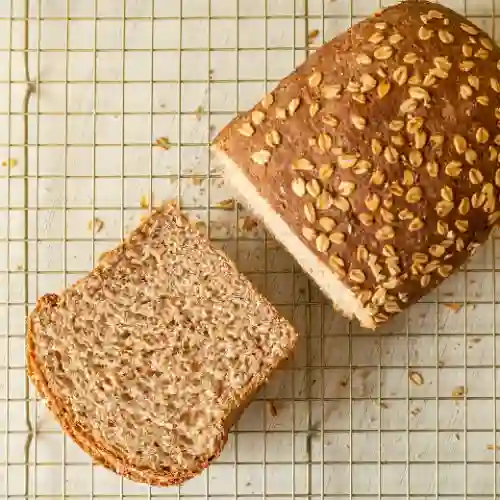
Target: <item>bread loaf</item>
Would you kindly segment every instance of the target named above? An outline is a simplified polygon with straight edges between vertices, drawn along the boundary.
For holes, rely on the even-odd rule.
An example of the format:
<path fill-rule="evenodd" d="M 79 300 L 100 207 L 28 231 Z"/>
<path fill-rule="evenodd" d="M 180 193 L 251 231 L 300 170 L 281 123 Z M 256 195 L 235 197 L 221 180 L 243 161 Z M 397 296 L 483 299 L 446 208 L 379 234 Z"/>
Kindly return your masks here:
<path fill-rule="evenodd" d="M 165 206 L 154 214 L 136 230 L 124 244 L 106 255 L 90 274 L 61 294 L 42 297 L 28 319 L 27 336 L 27 364 L 29 376 L 63 428 L 95 461 L 133 480 L 163 486 L 179 483 L 201 471 L 222 450 L 229 429 L 249 400 L 290 352 L 296 339 L 295 331 L 250 284 L 226 257 L 198 235 L 172 206 Z"/>
<path fill-rule="evenodd" d="M 248 112 L 237 117 L 218 135 L 213 146 L 224 165 L 227 179 L 330 298 L 346 315 L 355 316 L 367 327 L 375 327 L 417 300 L 460 267 L 486 238 L 500 218 L 499 192 L 500 104 L 500 51 L 487 34 L 448 8 L 424 1 L 408 1 L 380 12 L 324 45 Z"/>

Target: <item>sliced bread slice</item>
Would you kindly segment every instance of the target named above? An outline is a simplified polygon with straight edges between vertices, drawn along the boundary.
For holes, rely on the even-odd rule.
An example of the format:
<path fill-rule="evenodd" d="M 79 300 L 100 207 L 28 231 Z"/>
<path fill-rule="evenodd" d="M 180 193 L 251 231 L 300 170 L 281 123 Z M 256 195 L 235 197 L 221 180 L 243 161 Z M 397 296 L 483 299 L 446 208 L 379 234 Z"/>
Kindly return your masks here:
<path fill-rule="evenodd" d="M 214 248 L 190 226 L 173 205 L 168 204 L 156 211 L 120 246 L 103 257 L 98 266 L 84 278 L 58 295 L 47 295 L 40 298 L 27 323 L 27 364 L 29 376 L 66 433 L 97 462 L 132 480 L 163 486 L 180 483 L 202 471 L 221 452 L 229 431 L 252 396 L 291 352 L 297 336 L 294 330 L 236 269 L 233 263 L 220 251 Z"/>

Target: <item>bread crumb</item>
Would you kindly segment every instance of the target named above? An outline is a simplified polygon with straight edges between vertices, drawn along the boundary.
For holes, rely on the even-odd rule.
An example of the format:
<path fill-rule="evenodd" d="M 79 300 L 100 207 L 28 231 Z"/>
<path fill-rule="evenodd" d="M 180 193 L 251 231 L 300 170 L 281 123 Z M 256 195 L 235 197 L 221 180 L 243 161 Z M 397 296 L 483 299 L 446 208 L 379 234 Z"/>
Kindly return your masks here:
<path fill-rule="evenodd" d="M 418 407 L 411 410 L 411 412 L 412 416 L 416 416 L 415 417 L 419 415 L 422 411 L 422 409 Z"/>
<path fill-rule="evenodd" d="M 276 417 L 278 414 L 277 409 L 273 401 L 268 401 L 270 400 L 266 401 L 266 405 L 269 412 L 272 417 Z"/>
<path fill-rule="evenodd" d="M 95 233 L 99 233 L 103 228 L 104 227 L 104 223 L 101 219 L 97 218 L 93 218 L 95 219 L 89 221 L 87 226 L 89 231 L 95 231 Z"/>
<path fill-rule="evenodd" d="M 313 43 L 318 36 L 320 32 L 319 29 L 313 29 L 315 30 L 311 30 L 308 35 L 308 42 L 309 44 Z"/>
<path fill-rule="evenodd" d="M 452 398 L 457 399 L 462 399 L 466 396 L 467 392 L 467 389 L 463 386 L 457 386 L 452 392 Z"/>
<path fill-rule="evenodd" d="M 380 407 L 384 409 L 388 409 L 390 407 L 387 405 L 388 404 L 382 401 L 380 401 L 379 404 Z"/>
<path fill-rule="evenodd" d="M 2 161 L 2 167 L 5 167 L 12 168 L 16 166 L 17 166 L 18 162 L 17 160 L 13 158 L 10 158 L 7 160 Z"/>
<path fill-rule="evenodd" d="M 197 186 L 201 185 L 204 179 L 203 177 L 192 177 L 190 178 L 193 185 Z"/>
<path fill-rule="evenodd" d="M 500 446 L 498 445 L 488 444 L 486 448 L 487 448 L 487 450 L 491 451 L 500 450 Z"/>
<path fill-rule="evenodd" d="M 169 141 L 168 137 L 158 137 L 153 145 L 161 148 L 165 150 L 169 150 L 171 147 L 170 141 Z"/>
<path fill-rule="evenodd" d="M 149 203 L 148 198 L 146 195 L 142 195 L 140 198 L 139 203 L 140 207 L 143 208 L 149 208 Z"/>
<path fill-rule="evenodd" d="M 236 203 L 234 199 L 231 198 L 223 200 L 215 205 L 219 209 L 231 211 L 235 209 Z"/>
<path fill-rule="evenodd" d="M 206 230 L 207 226 L 205 222 L 200 220 L 196 221 L 193 225 L 199 232 L 203 232 Z"/>
<path fill-rule="evenodd" d="M 23 271 L 24 269 L 24 265 L 22 264 L 17 264 L 15 268 L 16 271 Z"/>
<path fill-rule="evenodd" d="M 242 219 L 241 224 L 241 229 L 245 231 L 251 231 L 257 227 L 258 225 L 258 220 L 250 216 L 246 216 Z"/>
<path fill-rule="evenodd" d="M 452 311 L 457 312 L 461 310 L 463 306 L 463 304 L 457 303 L 445 303 L 444 306 L 452 310 Z"/>
<path fill-rule="evenodd" d="M 202 105 L 198 105 L 195 110 L 195 117 L 197 121 L 201 121 L 201 119 L 205 111 Z"/>
<path fill-rule="evenodd" d="M 421 373 L 414 371 L 409 373 L 409 378 L 414 384 L 419 386 L 423 385 L 424 381 L 424 379 Z"/>

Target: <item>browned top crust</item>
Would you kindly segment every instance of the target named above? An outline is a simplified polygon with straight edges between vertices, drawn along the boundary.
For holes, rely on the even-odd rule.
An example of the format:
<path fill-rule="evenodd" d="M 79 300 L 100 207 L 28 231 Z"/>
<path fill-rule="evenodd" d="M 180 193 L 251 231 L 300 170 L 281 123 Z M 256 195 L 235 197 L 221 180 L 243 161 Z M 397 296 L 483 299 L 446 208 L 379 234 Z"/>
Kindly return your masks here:
<path fill-rule="evenodd" d="M 235 268 L 223 253 L 215 249 L 186 222 L 173 206 L 168 205 L 157 211 L 135 231 L 123 245 L 105 255 L 97 267 L 84 278 L 61 294 L 42 297 L 28 320 L 27 364 L 30 377 L 65 431 L 97 462 L 134 480 L 159 485 L 179 483 L 199 472 L 222 450 L 230 427 L 255 391 L 259 389 L 279 363 L 287 357 L 297 338 L 294 330 Z"/>
<path fill-rule="evenodd" d="M 363 302 L 378 324 L 419 298 L 456 270 L 487 236 L 500 217 L 498 204 L 500 128 L 500 51 L 488 35 L 448 8 L 423 1 L 410 1 L 386 9 L 323 46 L 250 111 L 236 118 L 217 138 L 214 144 L 241 168 L 263 196 L 293 230 Z"/>

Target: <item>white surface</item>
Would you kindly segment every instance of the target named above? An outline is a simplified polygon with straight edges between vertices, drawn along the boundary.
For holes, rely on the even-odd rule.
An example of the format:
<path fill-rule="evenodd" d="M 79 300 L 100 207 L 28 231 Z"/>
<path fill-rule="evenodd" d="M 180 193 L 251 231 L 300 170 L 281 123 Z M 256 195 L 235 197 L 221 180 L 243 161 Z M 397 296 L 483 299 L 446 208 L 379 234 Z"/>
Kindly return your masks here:
<path fill-rule="evenodd" d="M 23 164 L 23 94 L 24 0 L 0 2 L 0 159 L 15 158 L 19 164 L 11 170 L 0 168 L 0 498 L 110 498 L 165 498 L 184 496 L 194 499 L 305 497 L 360 498 L 493 498 L 500 487 L 500 468 L 488 446 L 499 442 L 500 411 L 496 411 L 500 317 L 496 312 L 500 291 L 494 269 L 500 268 L 499 245 L 491 241 L 462 273 L 376 334 L 361 331 L 332 312 L 321 296 L 294 267 L 290 258 L 258 228 L 249 233 L 239 229 L 244 213 L 217 209 L 215 204 L 232 196 L 221 184 L 218 166 L 209 158 L 207 140 L 240 109 L 247 108 L 303 57 L 305 33 L 317 27 L 327 39 L 350 24 L 379 6 L 378 0 L 308 0 L 309 22 L 304 18 L 305 0 L 268 0 L 224 0 L 183 0 L 142 0 L 29 0 L 29 70 L 39 88 L 29 101 L 28 165 Z M 246 411 L 221 458 L 202 475 L 179 488 L 152 489 L 123 480 L 100 468 L 93 468 L 85 455 L 63 436 L 32 390 L 26 395 L 24 372 L 24 314 L 40 294 L 59 289 L 87 271 L 102 251 L 114 245 L 146 211 L 138 206 L 142 194 L 157 200 L 179 196 L 193 214 L 210 223 L 210 233 L 304 334 L 295 358 Z M 497 0 L 469 0 L 466 12 L 491 33 L 500 5 Z M 26 405 L 36 431 L 26 464 L 23 450 L 27 439 Z M 150 146 L 157 136 L 167 136 L 175 145 L 168 152 Z M 94 214 L 104 221 L 104 229 L 93 237 L 86 225 Z M 467 386 L 467 402 L 451 399 L 454 387 Z M 418 387 L 407 379 L 411 370 L 421 371 L 425 383 Z M 274 399 L 278 416 L 273 417 L 264 399 Z M 464 0 L 447 0 L 448 4 L 464 12 Z M 463 304 L 457 313 L 443 305 L 449 301 Z M 194 113 L 199 104 L 209 113 L 197 118 Z M 188 175 L 200 175 L 199 184 L 193 184 Z M 25 492 L 24 475 L 30 480 Z"/>

